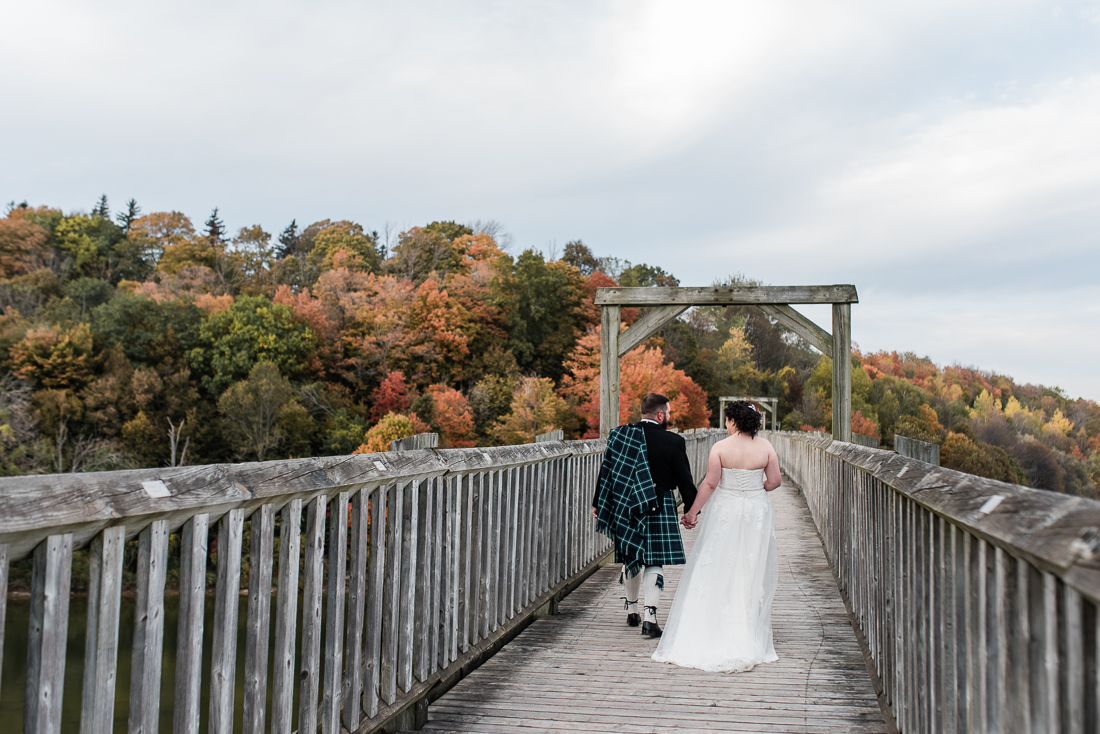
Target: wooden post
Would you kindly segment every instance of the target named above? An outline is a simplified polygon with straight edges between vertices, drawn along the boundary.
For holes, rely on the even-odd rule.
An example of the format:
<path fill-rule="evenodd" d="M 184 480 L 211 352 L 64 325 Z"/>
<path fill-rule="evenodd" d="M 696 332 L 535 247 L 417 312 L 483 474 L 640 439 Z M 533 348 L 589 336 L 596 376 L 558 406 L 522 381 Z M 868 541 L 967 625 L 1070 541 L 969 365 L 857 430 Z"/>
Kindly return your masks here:
<path fill-rule="evenodd" d="M 621 306 L 602 306 L 600 384 L 601 395 L 600 408 L 600 436 L 604 437 L 619 424 L 619 389 L 620 379 L 618 342 L 621 317 Z"/>
<path fill-rule="evenodd" d="M 851 324 L 850 320 L 851 308 L 850 303 L 834 303 L 832 307 L 833 369 L 833 419 L 832 434 L 835 441 L 851 441 Z"/>

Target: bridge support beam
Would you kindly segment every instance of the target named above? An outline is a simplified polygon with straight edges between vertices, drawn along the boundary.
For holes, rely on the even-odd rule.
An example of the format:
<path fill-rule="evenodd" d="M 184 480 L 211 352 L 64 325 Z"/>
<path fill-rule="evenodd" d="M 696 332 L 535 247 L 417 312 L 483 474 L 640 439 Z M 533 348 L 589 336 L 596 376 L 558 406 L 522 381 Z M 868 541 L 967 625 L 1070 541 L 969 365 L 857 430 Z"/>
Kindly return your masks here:
<path fill-rule="evenodd" d="M 851 307 L 849 303 L 834 303 L 832 307 L 833 373 L 832 428 L 833 440 L 851 442 Z"/>

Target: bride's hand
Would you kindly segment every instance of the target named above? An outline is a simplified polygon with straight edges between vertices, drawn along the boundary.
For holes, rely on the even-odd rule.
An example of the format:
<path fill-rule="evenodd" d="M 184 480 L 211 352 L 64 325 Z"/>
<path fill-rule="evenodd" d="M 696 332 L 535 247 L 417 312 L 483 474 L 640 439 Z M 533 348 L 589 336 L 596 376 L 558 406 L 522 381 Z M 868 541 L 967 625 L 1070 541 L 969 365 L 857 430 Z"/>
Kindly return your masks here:
<path fill-rule="evenodd" d="M 686 529 L 690 529 L 694 528 L 697 523 L 697 515 L 690 513 L 686 513 L 681 519 L 681 524 L 683 524 Z"/>

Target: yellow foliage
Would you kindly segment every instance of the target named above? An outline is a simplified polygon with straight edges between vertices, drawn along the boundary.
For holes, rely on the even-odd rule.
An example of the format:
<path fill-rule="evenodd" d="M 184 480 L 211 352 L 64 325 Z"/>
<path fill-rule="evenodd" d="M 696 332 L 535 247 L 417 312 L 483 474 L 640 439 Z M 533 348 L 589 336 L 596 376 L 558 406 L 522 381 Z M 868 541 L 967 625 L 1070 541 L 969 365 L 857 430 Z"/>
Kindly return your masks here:
<path fill-rule="evenodd" d="M 1043 427 L 1044 433 L 1064 437 L 1072 430 L 1073 424 L 1069 419 L 1064 416 L 1061 410 L 1056 410 L 1054 414 L 1051 418 Z"/>

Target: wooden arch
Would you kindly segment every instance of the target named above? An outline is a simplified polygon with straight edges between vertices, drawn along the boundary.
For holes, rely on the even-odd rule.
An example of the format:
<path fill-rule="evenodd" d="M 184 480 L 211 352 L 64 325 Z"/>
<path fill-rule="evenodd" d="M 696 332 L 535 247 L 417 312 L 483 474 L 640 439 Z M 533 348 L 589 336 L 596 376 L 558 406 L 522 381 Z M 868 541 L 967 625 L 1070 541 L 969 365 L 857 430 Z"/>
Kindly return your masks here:
<path fill-rule="evenodd" d="M 600 434 L 605 437 L 619 422 L 620 358 L 692 306 L 713 305 L 757 306 L 769 316 L 782 323 L 832 360 L 833 376 L 832 433 L 835 440 L 851 441 L 851 304 L 859 302 L 855 285 L 829 285 L 825 286 L 735 286 L 702 288 L 666 287 L 599 288 L 594 302 L 601 307 Z M 825 331 L 793 308 L 791 304 L 832 304 L 832 333 Z M 620 334 L 622 307 L 649 307 L 630 328 Z"/>

